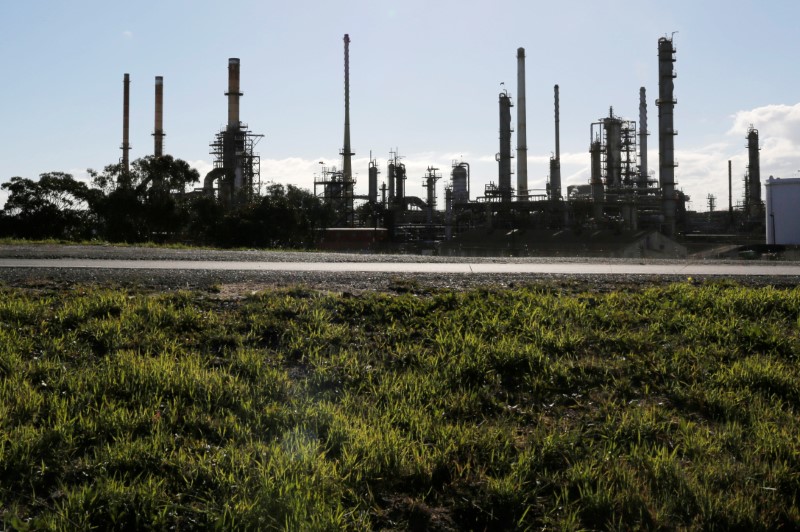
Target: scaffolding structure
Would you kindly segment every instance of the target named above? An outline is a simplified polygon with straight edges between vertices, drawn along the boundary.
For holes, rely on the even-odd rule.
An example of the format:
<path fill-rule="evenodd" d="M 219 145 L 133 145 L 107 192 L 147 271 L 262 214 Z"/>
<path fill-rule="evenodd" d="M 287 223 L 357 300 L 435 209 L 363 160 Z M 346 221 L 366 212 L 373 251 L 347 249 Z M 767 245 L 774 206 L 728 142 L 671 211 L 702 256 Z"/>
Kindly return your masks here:
<path fill-rule="evenodd" d="M 607 193 L 615 193 L 632 192 L 638 185 L 640 172 L 637 157 L 638 144 L 637 139 L 637 125 L 635 121 L 625 120 L 614 115 L 613 108 L 609 108 L 609 116 L 591 124 L 591 138 L 593 142 L 599 141 L 600 165 L 601 178 L 605 186 Z"/>
<path fill-rule="evenodd" d="M 255 147 L 265 135 L 252 133 L 245 124 L 240 123 L 234 127 L 229 126 L 215 134 L 215 139 L 210 144 L 210 153 L 214 158 L 213 165 L 215 169 L 219 169 L 223 174 L 218 183 L 218 196 L 221 202 L 228 207 L 248 203 L 261 192 L 260 155 L 255 152 Z"/>
<path fill-rule="evenodd" d="M 314 176 L 314 194 L 326 204 L 331 205 L 338 214 L 340 219 L 337 221 L 337 225 L 352 225 L 354 221 L 354 197 L 353 192 L 355 184 L 355 179 L 346 176 L 343 169 L 339 169 L 335 166 L 329 167 L 323 165 L 320 174 Z"/>

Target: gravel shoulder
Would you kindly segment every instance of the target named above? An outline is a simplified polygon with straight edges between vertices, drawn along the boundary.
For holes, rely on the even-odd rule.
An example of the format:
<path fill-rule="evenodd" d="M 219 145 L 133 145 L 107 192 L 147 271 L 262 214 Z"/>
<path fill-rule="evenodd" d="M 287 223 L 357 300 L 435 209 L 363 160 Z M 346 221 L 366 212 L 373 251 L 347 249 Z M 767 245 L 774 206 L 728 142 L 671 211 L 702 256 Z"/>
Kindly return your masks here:
<path fill-rule="evenodd" d="M 181 289 L 206 290 L 227 297 L 238 297 L 263 289 L 301 286 L 313 290 L 356 294 L 369 291 L 425 293 L 441 289 L 465 289 L 479 287 L 510 287 L 528 284 L 542 284 L 570 290 L 634 290 L 649 286 L 688 281 L 685 276 L 619 275 L 517 274 L 458 274 L 315 272 L 152 270 L 101 270 L 4 268 L 0 270 L 0 283 L 9 286 L 37 289 L 58 289 L 80 284 L 129 287 L 160 291 Z M 55 258 L 137 260 L 176 260 L 282 262 L 390 262 L 506 263 L 593 262 L 592 258 L 561 258 L 465 257 L 461 258 L 409 255 L 395 255 L 244 250 L 229 251 L 196 249 L 185 250 L 142 247 L 49 245 L 0 245 L 0 258 Z M 735 278 L 737 283 L 752 286 L 766 286 L 795 287 L 800 279 L 791 277 L 748 276 Z M 621 259 L 602 259 L 606 262 L 628 262 L 636 264 L 658 262 L 683 263 L 687 261 L 665 261 Z M 724 278 L 720 276 L 706 276 L 690 280 L 696 282 Z M 720 264 L 738 264 L 740 261 L 716 261 Z M 694 261 L 705 264 L 709 261 Z"/>

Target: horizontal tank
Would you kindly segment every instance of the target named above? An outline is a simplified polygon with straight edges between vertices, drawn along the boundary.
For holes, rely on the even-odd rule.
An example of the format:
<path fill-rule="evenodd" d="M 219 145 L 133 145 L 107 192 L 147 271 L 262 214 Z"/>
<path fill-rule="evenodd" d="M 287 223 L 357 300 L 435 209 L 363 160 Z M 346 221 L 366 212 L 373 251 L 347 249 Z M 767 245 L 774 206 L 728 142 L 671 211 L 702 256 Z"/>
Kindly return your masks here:
<path fill-rule="evenodd" d="M 770 177 L 766 182 L 766 230 L 767 244 L 790 245 L 800 245 L 800 211 L 797 207 L 800 203 L 800 178 L 789 178 L 783 179 Z"/>

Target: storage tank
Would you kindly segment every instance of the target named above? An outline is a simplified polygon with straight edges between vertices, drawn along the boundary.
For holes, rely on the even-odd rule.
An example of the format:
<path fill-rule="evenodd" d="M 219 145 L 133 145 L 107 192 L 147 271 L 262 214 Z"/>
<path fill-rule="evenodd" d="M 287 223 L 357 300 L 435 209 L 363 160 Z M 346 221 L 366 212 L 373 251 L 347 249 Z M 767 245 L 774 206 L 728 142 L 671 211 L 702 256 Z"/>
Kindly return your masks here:
<path fill-rule="evenodd" d="M 468 171 L 465 163 L 461 163 L 453 167 L 451 175 L 452 179 L 452 194 L 453 202 L 457 204 L 467 203 L 469 201 L 468 180 Z"/>
<path fill-rule="evenodd" d="M 766 183 L 766 236 L 767 244 L 792 245 L 800 245 L 800 210 L 798 206 L 800 202 L 800 178 L 789 178 L 783 179 L 770 176 Z"/>

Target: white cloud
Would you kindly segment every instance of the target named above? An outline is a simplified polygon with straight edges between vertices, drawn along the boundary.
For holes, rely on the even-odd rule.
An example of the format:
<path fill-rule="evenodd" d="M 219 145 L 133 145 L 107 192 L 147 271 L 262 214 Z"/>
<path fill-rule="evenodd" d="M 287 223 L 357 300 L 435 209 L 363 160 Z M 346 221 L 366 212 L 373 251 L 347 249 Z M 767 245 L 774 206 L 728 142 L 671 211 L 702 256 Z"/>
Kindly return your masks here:
<path fill-rule="evenodd" d="M 128 39 L 132 39 L 133 37 L 133 32 L 129 30 L 126 30 L 122 32 L 122 34 L 123 38 Z"/>

